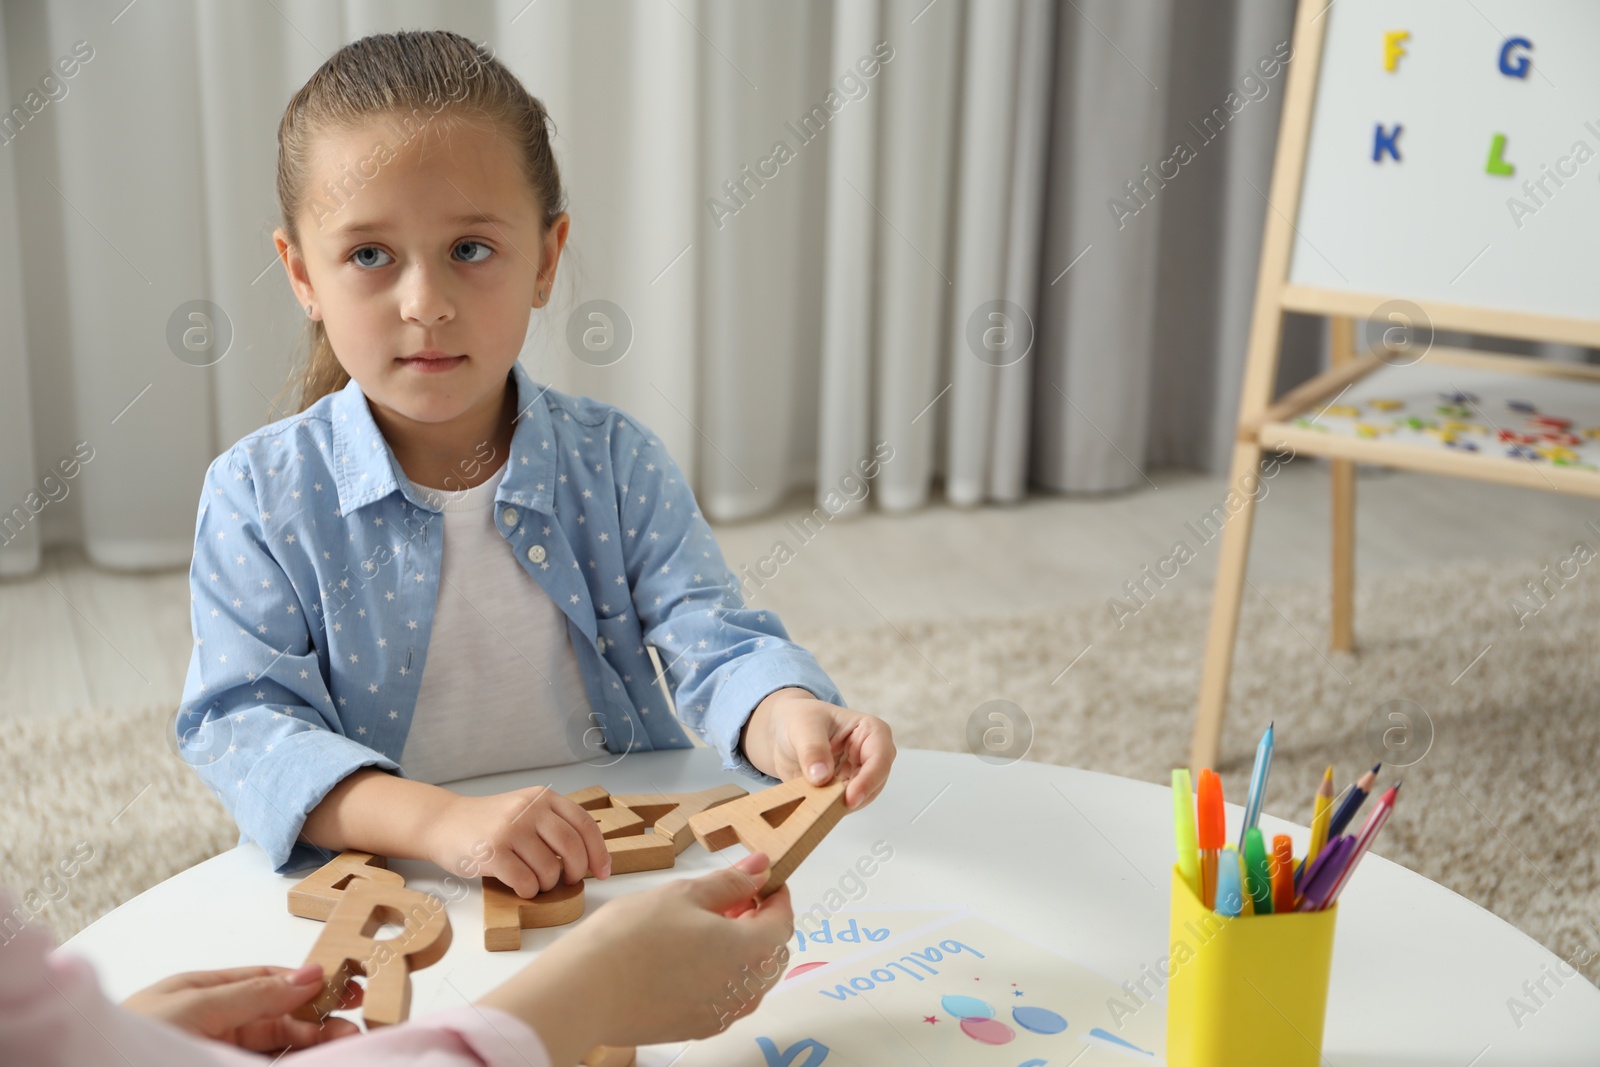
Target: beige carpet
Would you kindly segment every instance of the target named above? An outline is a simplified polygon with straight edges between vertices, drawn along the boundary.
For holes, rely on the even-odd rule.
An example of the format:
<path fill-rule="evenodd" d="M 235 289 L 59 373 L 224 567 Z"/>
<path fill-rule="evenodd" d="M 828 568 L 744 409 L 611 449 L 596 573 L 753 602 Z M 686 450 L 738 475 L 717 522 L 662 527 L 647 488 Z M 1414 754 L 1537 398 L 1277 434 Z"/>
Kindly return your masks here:
<path fill-rule="evenodd" d="M 1326 586 L 1248 588 L 1222 769 L 1230 797 L 1242 798 L 1256 737 L 1269 717 L 1279 725 L 1268 810 L 1305 823 L 1321 768 L 1333 761 L 1342 781 L 1375 759 L 1366 724 L 1387 700 L 1413 700 L 1433 724 L 1432 749 L 1412 767 L 1384 770 L 1384 781 L 1405 778 L 1404 798 L 1377 851 L 1451 888 L 1516 925 L 1594 979 L 1600 976 L 1600 806 L 1595 782 L 1600 736 L 1600 564 L 1582 568 L 1523 629 L 1506 602 L 1545 566 L 1543 561 L 1452 568 L 1362 584 L 1357 599 L 1358 654 L 1325 656 Z M 1185 762 L 1210 590 L 1168 588 L 1118 629 L 1105 605 L 971 622 L 903 622 L 875 629 L 798 634 L 836 679 L 852 705 L 889 719 L 901 746 L 963 750 L 968 713 L 986 700 L 1008 698 L 1028 713 L 1037 735 L 1029 758 L 1166 782 L 1171 767 Z M 170 710 L 160 708 L 100 716 L 14 721 L 1 736 L 0 880 L 17 890 L 38 890 L 39 920 L 65 937 L 140 890 L 233 844 L 236 832 L 220 806 L 164 744 Z M 45 877 L 81 840 L 94 855 L 70 881 Z"/>

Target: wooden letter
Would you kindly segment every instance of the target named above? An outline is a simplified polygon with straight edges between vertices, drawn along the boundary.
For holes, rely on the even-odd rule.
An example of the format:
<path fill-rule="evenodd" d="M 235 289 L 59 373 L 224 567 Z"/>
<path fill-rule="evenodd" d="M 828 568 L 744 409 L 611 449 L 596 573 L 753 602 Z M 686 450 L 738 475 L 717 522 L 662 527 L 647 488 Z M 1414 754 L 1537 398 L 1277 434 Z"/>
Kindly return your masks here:
<path fill-rule="evenodd" d="M 646 832 L 646 824 L 655 822 L 620 802 L 602 787 L 597 785 L 564 795 L 590 812 L 600 829 L 612 859 L 612 873 L 617 874 L 669 868 L 675 865 L 675 857 L 679 851 L 670 837 Z M 669 811 L 676 804 L 670 804 L 658 810 Z"/>
<path fill-rule="evenodd" d="M 368 1028 L 402 1022 L 408 1018 L 411 989 L 409 972 L 434 964 L 447 952 L 451 942 L 451 929 L 443 902 L 431 895 L 364 877 L 353 878 L 338 900 L 306 961 L 322 964 L 324 975 L 323 993 L 294 1012 L 294 1016 L 316 1022 L 337 1008 L 342 993 L 351 976 L 358 973 L 367 977 L 363 1002 L 363 1020 Z M 404 926 L 399 936 L 380 940 L 374 936 L 386 922 Z"/>
<path fill-rule="evenodd" d="M 520 930 L 559 926 L 575 921 L 583 915 L 585 908 L 582 881 L 571 885 L 561 884 L 530 899 L 522 898 L 499 880 L 485 875 L 482 880 L 484 916 L 484 944 L 487 951 L 519 950 L 521 946 Z"/>
<path fill-rule="evenodd" d="M 593 810 L 609 807 L 611 803 L 610 795 L 604 787 L 596 785 L 564 795 L 586 810 Z"/>
<path fill-rule="evenodd" d="M 611 871 L 613 875 L 670 868 L 675 865 L 676 854 L 671 841 L 654 833 L 607 839 L 605 843 L 611 858 Z"/>
<path fill-rule="evenodd" d="M 654 833 L 672 841 L 675 855 L 680 854 L 695 840 L 688 827 L 690 818 L 698 813 L 748 795 L 746 790 L 735 784 L 725 784 L 695 793 L 618 795 L 611 798 L 613 803 L 625 806 L 640 815 L 645 823 L 653 828 Z"/>
<path fill-rule="evenodd" d="M 291 914 L 325 922 L 353 879 L 363 878 L 394 886 L 405 886 L 401 875 L 386 868 L 387 858 L 359 851 L 345 851 L 288 890 L 288 909 Z"/>
<path fill-rule="evenodd" d="M 787 878 L 845 813 L 844 800 L 845 782 L 837 780 L 819 788 L 798 778 L 692 816 L 688 824 L 699 841 L 710 851 L 718 851 L 738 841 L 752 852 L 766 852 L 771 862 L 771 874 L 758 895 L 765 898 L 783 885 Z"/>
<path fill-rule="evenodd" d="M 635 812 L 626 807 L 614 805 L 610 807 L 594 809 L 589 812 L 598 825 L 604 840 L 645 834 L 645 819 Z"/>

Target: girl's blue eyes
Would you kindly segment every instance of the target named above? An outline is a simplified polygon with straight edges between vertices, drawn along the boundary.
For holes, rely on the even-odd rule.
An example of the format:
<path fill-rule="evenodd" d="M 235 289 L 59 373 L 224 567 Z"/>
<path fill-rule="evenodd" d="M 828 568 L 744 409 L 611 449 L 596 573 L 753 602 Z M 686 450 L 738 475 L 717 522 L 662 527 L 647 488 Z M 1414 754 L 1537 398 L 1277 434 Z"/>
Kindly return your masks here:
<path fill-rule="evenodd" d="M 359 266 L 366 268 L 374 268 L 387 265 L 387 263 L 374 263 L 362 258 L 365 254 L 374 253 L 388 257 L 388 253 L 375 246 L 365 246 L 356 250 L 349 258 Z M 474 258 L 463 260 L 463 262 L 480 263 L 486 260 L 494 251 L 482 242 L 468 240 L 458 243 L 455 247 L 459 249 L 465 247 L 474 247 L 486 254 Z"/>

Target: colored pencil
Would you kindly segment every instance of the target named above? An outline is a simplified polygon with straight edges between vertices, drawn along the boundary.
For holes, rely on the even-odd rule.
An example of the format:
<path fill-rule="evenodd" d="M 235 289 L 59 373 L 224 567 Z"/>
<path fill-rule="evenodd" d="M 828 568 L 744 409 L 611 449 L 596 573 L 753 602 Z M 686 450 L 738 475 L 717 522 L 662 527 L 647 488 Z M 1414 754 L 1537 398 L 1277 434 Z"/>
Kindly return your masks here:
<path fill-rule="evenodd" d="M 1361 776 L 1349 792 L 1330 822 L 1328 833 L 1330 838 L 1344 833 L 1348 825 L 1371 792 L 1382 763 L 1373 764 L 1372 769 Z"/>
<path fill-rule="evenodd" d="M 1334 904 L 1362 858 L 1370 848 L 1375 838 L 1387 821 L 1396 802 L 1400 782 L 1382 796 L 1365 824 L 1348 860 L 1344 864 L 1322 907 L 1326 908 Z"/>
<path fill-rule="evenodd" d="M 1331 840 L 1318 859 L 1308 868 L 1302 883 L 1302 892 L 1296 907 L 1297 911 L 1303 912 L 1320 910 L 1331 892 L 1354 846 L 1355 839 L 1347 834 Z"/>
<path fill-rule="evenodd" d="M 1274 750 L 1274 724 L 1270 722 L 1258 745 L 1244 812 L 1244 819 L 1238 844 L 1241 853 L 1245 852 L 1245 837 L 1249 830 L 1258 824 Z"/>
<path fill-rule="evenodd" d="M 1334 805 L 1333 792 L 1333 768 L 1330 764 L 1326 769 L 1314 800 L 1314 812 L 1311 827 L 1311 838 L 1307 853 L 1294 872 L 1294 882 L 1297 887 L 1303 875 L 1306 865 L 1313 861 L 1326 845 Z"/>

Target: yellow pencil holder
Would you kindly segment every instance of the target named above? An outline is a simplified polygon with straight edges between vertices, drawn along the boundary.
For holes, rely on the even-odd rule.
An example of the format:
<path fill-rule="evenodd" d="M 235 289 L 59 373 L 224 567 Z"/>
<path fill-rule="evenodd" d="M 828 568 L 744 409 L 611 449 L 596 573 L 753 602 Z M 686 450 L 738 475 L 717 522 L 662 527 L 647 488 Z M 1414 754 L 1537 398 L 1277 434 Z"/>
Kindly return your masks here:
<path fill-rule="evenodd" d="M 1174 865 L 1172 888 L 1166 1054 L 1170 1067 L 1316 1067 L 1320 1062 L 1337 906 L 1321 911 L 1224 918 L 1206 907 Z"/>

